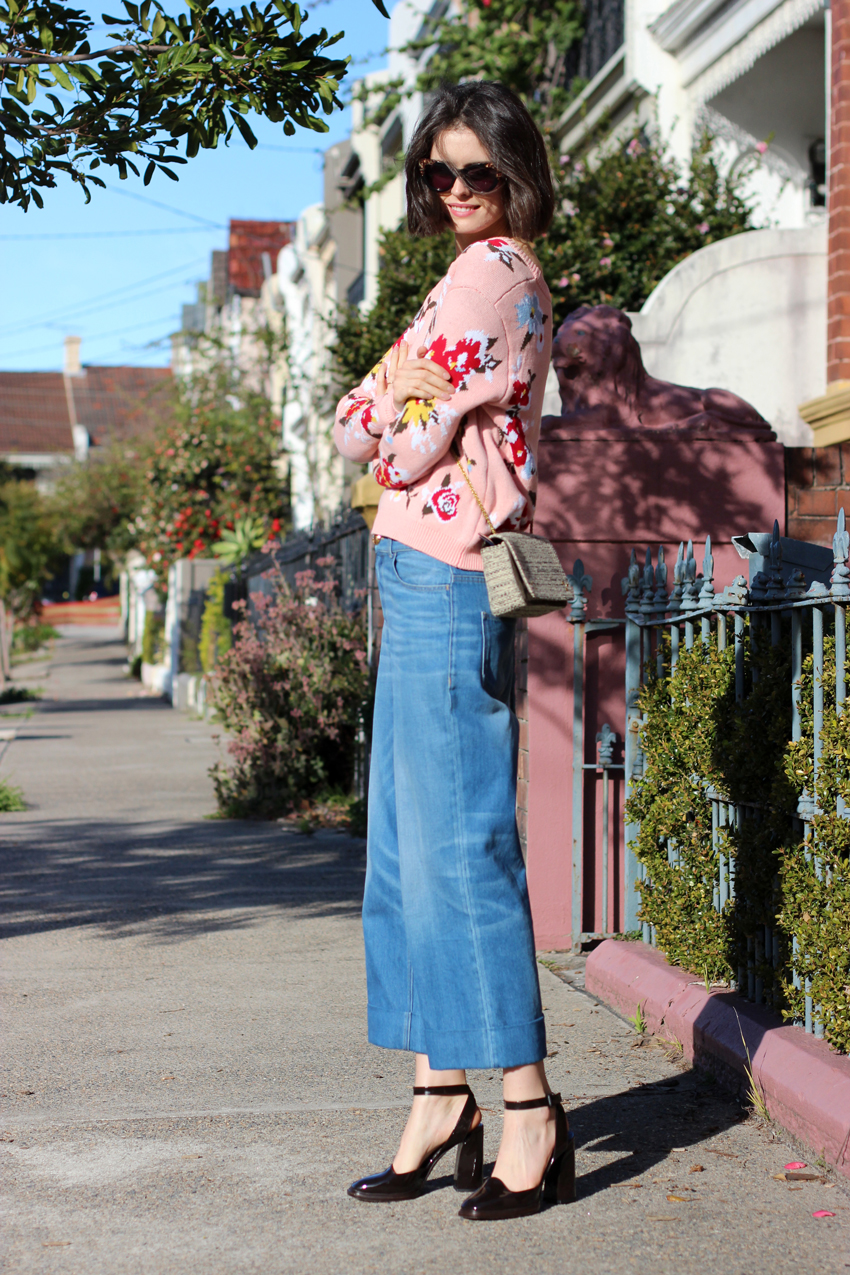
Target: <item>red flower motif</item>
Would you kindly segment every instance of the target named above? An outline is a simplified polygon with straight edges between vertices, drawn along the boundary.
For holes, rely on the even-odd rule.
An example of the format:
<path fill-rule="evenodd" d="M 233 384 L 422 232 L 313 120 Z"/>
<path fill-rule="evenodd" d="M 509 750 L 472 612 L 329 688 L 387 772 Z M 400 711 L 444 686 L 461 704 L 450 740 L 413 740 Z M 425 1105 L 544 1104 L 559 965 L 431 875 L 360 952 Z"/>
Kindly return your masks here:
<path fill-rule="evenodd" d="M 431 504 L 438 517 L 443 521 L 449 521 L 456 516 L 460 499 L 457 493 L 448 488 L 439 488 L 431 497 Z"/>
<path fill-rule="evenodd" d="M 530 398 L 530 383 L 518 380 L 513 382 L 513 392 L 511 401 L 511 405 L 519 407 L 524 407 L 528 406 Z"/>
<path fill-rule="evenodd" d="M 524 439 L 520 433 L 517 437 L 510 442 L 513 462 L 520 469 L 524 467 L 528 458 L 528 450 Z"/>
<path fill-rule="evenodd" d="M 272 520 L 271 528 L 271 532 L 275 534 L 279 533 L 281 528 L 280 519 L 276 518 Z"/>
<path fill-rule="evenodd" d="M 401 479 L 397 471 L 385 460 L 380 460 L 375 466 L 373 472 L 375 479 L 379 485 L 385 488 L 398 490 L 405 488 L 407 484 Z"/>

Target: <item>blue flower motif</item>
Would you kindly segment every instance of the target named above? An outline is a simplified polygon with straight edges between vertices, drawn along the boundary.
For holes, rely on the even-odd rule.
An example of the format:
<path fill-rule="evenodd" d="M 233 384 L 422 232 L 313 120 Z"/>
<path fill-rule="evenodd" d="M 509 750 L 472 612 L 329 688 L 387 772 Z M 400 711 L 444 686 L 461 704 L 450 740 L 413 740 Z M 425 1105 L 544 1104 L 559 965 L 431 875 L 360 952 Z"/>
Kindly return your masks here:
<path fill-rule="evenodd" d="M 544 338 L 544 327 L 547 317 L 544 313 L 539 299 L 536 295 L 528 293 L 515 305 L 518 327 L 527 329 L 522 346 L 523 350 L 533 338 L 536 338 L 538 351 L 543 348 Z"/>

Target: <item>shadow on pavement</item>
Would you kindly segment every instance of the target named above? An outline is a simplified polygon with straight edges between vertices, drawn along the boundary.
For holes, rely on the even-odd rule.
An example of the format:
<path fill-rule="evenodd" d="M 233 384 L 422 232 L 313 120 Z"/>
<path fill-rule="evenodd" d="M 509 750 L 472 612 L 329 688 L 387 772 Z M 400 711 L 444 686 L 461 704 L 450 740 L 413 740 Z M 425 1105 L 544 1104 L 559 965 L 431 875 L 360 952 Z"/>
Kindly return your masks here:
<path fill-rule="evenodd" d="M 132 931 L 148 935 L 152 941 L 179 941 L 207 931 L 246 927 L 265 918 L 270 910 L 308 910 L 310 915 L 359 915 L 365 868 L 365 842 L 331 831 L 304 836 L 275 823 L 263 824 L 234 821 L 115 823 L 108 821 L 31 821 L 9 826 L 0 853 L 0 938 L 74 926 L 98 925 L 117 938 Z"/>
<path fill-rule="evenodd" d="M 564 1098 L 575 1139 L 577 1158 L 577 1201 L 615 1187 L 627 1188 L 639 1176 L 666 1161 L 662 1178 L 671 1190 L 698 1194 L 699 1174 L 690 1175 L 690 1168 L 702 1157 L 703 1169 L 709 1169 L 715 1153 L 699 1145 L 747 1118 L 747 1114 L 704 1073 L 692 1070 L 675 1077 L 638 1085 L 622 1092 L 592 1099 L 572 1098 L 564 1089 Z M 588 1168 L 588 1152 L 619 1156 L 596 1169 Z M 429 1192 L 453 1185 L 448 1171 L 429 1180 Z M 485 1109 L 485 1135 L 498 1134 L 498 1118 Z M 672 1150 L 679 1149 L 685 1154 L 679 1165 L 668 1162 Z M 638 1186 L 634 1191 L 644 1205 L 649 1203 L 647 1189 Z M 447 1171 L 454 1156 L 449 1155 L 444 1162 Z M 493 1163 L 485 1165 L 485 1175 L 492 1173 Z M 659 1207 L 661 1212 L 670 1207 L 666 1202 Z"/>

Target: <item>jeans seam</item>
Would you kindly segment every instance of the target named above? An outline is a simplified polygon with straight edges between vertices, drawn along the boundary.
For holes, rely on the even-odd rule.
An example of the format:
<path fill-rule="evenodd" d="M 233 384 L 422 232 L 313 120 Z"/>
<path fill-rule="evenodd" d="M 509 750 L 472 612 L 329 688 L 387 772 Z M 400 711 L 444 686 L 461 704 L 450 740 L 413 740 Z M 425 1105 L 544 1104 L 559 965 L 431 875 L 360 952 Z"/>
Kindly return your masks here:
<path fill-rule="evenodd" d="M 451 723 L 455 757 L 459 760 L 450 769 L 453 781 L 452 785 L 455 809 L 455 825 L 460 831 L 458 845 L 461 852 L 463 892 L 469 922 L 475 965 L 478 993 L 482 1009 L 483 1033 L 489 1052 L 493 1055 L 493 1034 L 488 999 L 484 992 L 484 982 L 482 974 L 482 956 L 480 938 L 474 918 L 475 914 L 471 904 L 471 888 L 467 847 L 467 825 L 463 816 L 465 812 L 460 809 L 459 772 L 462 764 L 463 754 L 457 728 L 457 715 L 454 710 L 451 678 L 454 655 L 454 636 L 455 624 L 453 591 L 449 593 L 450 616 L 449 635 L 449 715 Z"/>

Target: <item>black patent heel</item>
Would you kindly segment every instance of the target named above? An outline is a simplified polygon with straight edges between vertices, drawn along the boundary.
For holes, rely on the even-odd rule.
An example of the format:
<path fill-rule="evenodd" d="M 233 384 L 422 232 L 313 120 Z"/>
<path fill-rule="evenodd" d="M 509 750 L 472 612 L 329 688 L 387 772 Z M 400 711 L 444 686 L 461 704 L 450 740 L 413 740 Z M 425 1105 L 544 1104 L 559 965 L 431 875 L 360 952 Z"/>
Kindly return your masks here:
<path fill-rule="evenodd" d="M 574 1139 L 559 1094 L 549 1094 L 542 1098 L 519 1102 L 505 1102 L 505 1109 L 516 1110 L 549 1107 L 555 1111 L 555 1143 L 551 1157 L 537 1186 L 521 1191 L 512 1191 L 498 1178 L 491 1176 L 460 1208 L 459 1215 L 468 1220 L 496 1220 L 528 1216 L 539 1212 L 542 1203 L 570 1203 L 576 1196 Z"/>
<path fill-rule="evenodd" d="M 417 1169 L 404 1173 L 396 1173 L 392 1165 L 384 1171 L 359 1180 L 348 1187 L 348 1194 L 357 1199 L 388 1202 L 415 1199 L 423 1193 L 428 1176 L 438 1161 L 451 1149 L 458 1147 L 454 1179 L 456 1189 L 466 1191 L 480 1186 L 483 1174 L 483 1126 L 481 1122 L 473 1129 L 472 1124 L 479 1110 L 470 1087 L 466 1084 L 423 1087 L 414 1087 L 414 1095 L 439 1095 L 448 1096 L 465 1094 L 467 1099 L 456 1125 L 450 1137 L 427 1155 Z"/>
<path fill-rule="evenodd" d="M 543 1198 L 547 1203 L 569 1203 L 574 1201 L 576 1197 L 575 1166 L 575 1153 L 574 1134 L 570 1131 L 568 1146 L 552 1159 L 544 1181 Z"/>
<path fill-rule="evenodd" d="M 475 1191 L 481 1186 L 483 1174 L 483 1123 L 479 1123 L 468 1135 L 464 1142 L 458 1148 L 454 1176 L 454 1186 L 457 1191 Z"/>

